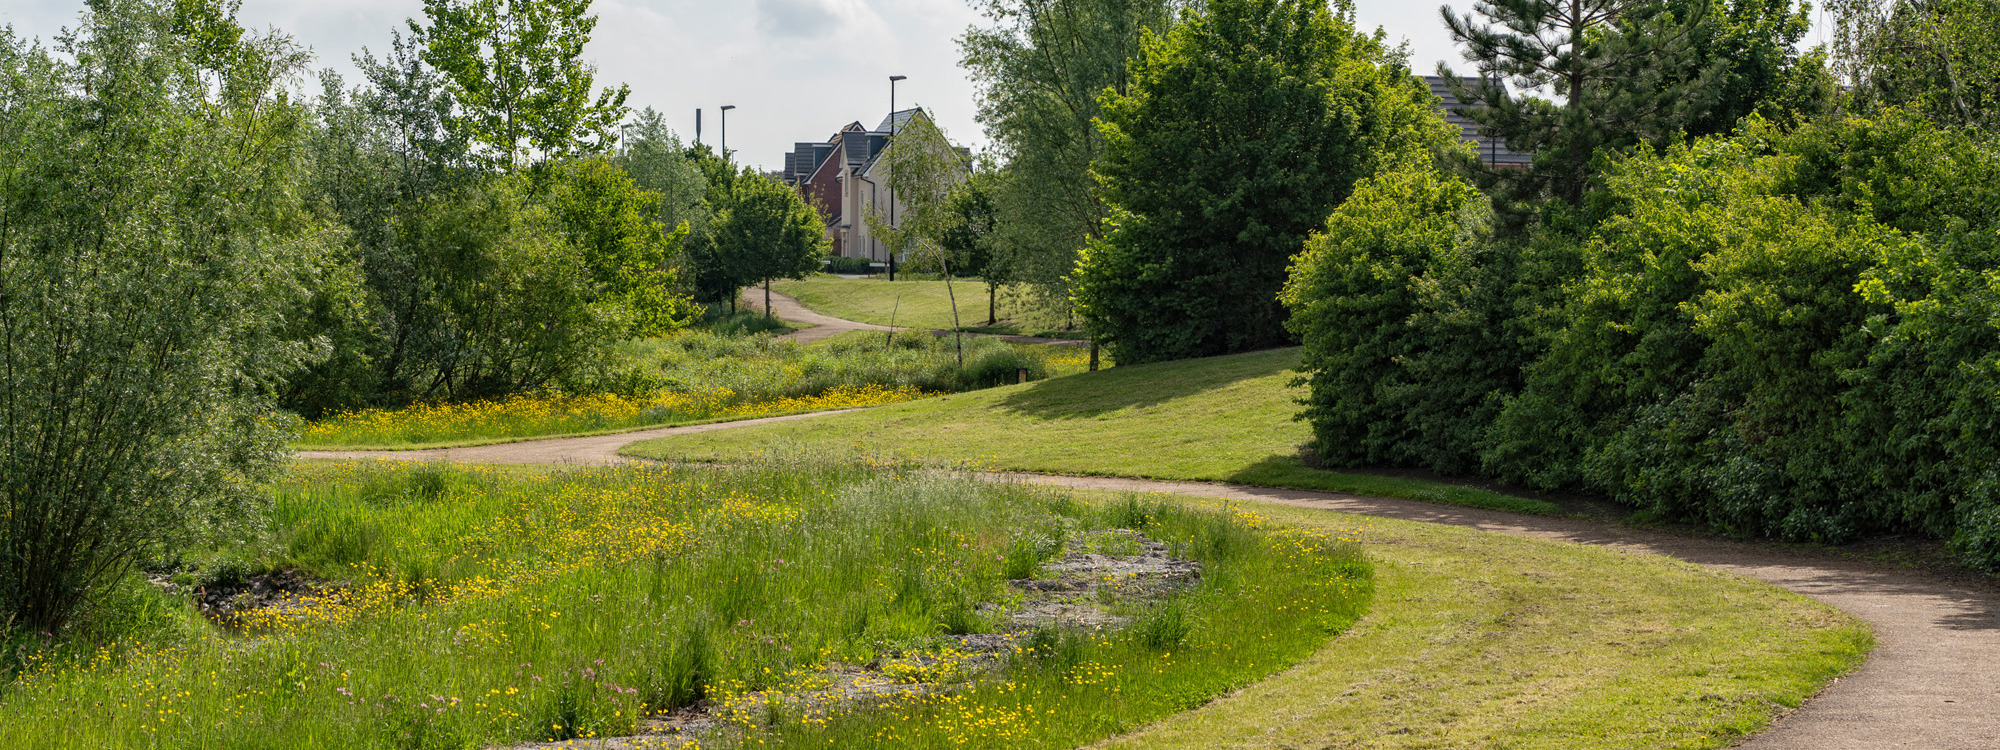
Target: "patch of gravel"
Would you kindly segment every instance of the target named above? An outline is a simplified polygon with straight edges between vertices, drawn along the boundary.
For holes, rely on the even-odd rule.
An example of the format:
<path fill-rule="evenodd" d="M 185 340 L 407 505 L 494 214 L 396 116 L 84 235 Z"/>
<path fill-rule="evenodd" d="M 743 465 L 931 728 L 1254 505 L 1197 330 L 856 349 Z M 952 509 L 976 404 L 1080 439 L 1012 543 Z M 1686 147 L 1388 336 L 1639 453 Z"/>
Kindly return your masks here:
<path fill-rule="evenodd" d="M 1122 529 L 1091 535 L 1089 547 L 1106 548 L 1128 547 L 1137 551 L 1135 555 L 1112 555 L 1076 551 L 1041 567 L 1047 577 L 1013 581 L 1013 585 L 1024 593 L 1023 602 L 1010 612 L 1005 630 L 1020 631 L 1048 625 L 1096 631 L 1121 625 L 1128 619 L 1111 613 L 1102 606 L 1104 600 L 1158 600 L 1198 585 L 1203 570 L 1199 562 L 1174 558 L 1168 546 L 1135 531 Z"/>
<path fill-rule="evenodd" d="M 190 593 L 199 612 L 212 621 L 226 626 L 234 624 L 241 615 L 254 611 L 275 609 L 280 612 L 305 605 L 302 600 L 340 590 L 338 584 L 314 578 L 296 570 L 284 570 L 244 578 L 238 581 L 195 587 Z M 161 576 L 150 578 L 154 584 L 171 594 L 181 594 L 181 587 Z"/>
<path fill-rule="evenodd" d="M 981 605 L 980 615 L 1000 619 L 999 632 L 940 636 L 943 650 L 890 651 L 867 665 L 831 664 L 816 676 L 813 690 L 769 691 L 741 695 L 726 713 L 755 717 L 774 701 L 787 712 L 832 713 L 888 702 L 899 697 L 951 691 L 972 676 L 998 668 L 1023 632 L 1050 626 L 1098 632 L 1123 625 L 1128 618 L 1112 614 L 1103 606 L 1110 601 L 1154 601 L 1195 587 L 1203 574 L 1200 562 L 1174 558 L 1169 547 L 1136 531 L 1122 529 L 1082 535 L 1069 541 L 1090 551 L 1076 551 L 1041 566 L 1042 577 L 1009 582 L 1022 595 L 1018 606 Z M 629 750 L 688 747 L 730 726 L 723 707 L 707 701 L 643 720 L 636 736 L 503 746 L 487 750 Z M 926 674 L 940 668 L 959 678 L 935 682 L 897 676 Z M 1129 550 L 1135 554 L 1105 554 Z"/>

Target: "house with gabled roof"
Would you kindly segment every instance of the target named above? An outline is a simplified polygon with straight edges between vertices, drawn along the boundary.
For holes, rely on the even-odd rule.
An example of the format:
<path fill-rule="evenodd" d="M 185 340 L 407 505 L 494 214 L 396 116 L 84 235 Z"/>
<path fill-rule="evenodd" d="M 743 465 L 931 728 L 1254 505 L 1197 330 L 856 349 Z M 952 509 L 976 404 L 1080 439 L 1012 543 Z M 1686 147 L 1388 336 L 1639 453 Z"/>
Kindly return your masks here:
<path fill-rule="evenodd" d="M 822 215 L 836 257 L 859 258 L 885 264 L 890 260 L 887 245 L 873 235 L 865 217 L 878 210 L 898 226 L 903 207 L 888 183 L 883 156 L 890 150 L 894 135 L 918 118 L 929 119 L 929 115 L 919 107 L 890 113 L 873 129 L 866 129 L 857 121 L 843 127 L 824 142 L 798 142 L 785 159 L 784 178 Z"/>
<path fill-rule="evenodd" d="M 1446 78 L 1438 76 L 1423 76 L 1432 94 L 1440 99 L 1440 106 L 1447 122 L 1460 129 L 1462 139 L 1474 147 L 1480 161 L 1489 167 L 1500 169 L 1525 169 L 1532 164 L 1532 155 L 1514 151 L 1500 138 L 1481 133 L 1477 123 L 1459 112 L 1469 109 L 1476 109 L 1484 106 L 1483 102 L 1475 102 L 1468 106 L 1454 95 Z M 1465 87 L 1476 90 L 1481 81 L 1477 78 L 1464 78 Z"/>

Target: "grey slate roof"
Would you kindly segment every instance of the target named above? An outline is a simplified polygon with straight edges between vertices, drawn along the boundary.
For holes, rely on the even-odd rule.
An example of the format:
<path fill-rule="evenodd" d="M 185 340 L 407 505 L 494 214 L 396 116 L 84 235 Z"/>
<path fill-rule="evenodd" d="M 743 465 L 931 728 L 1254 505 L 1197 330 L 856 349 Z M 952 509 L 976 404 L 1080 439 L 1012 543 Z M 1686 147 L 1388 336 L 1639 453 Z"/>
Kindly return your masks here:
<path fill-rule="evenodd" d="M 1512 151 L 1503 140 L 1479 133 L 1477 126 L 1470 119 L 1454 112 L 1467 106 L 1458 100 L 1447 85 L 1446 79 L 1438 76 L 1423 76 L 1432 93 L 1441 99 L 1441 107 L 1448 123 L 1459 128 L 1465 141 L 1475 145 L 1480 161 L 1492 167 L 1513 168 L 1525 168 L 1531 163 L 1533 155 Z M 1476 86 L 1479 80 L 1475 78 L 1464 79 L 1468 86 Z M 1475 103 L 1474 107 L 1483 106 Z"/>
<path fill-rule="evenodd" d="M 880 124 L 873 132 L 886 134 L 901 129 L 920 112 L 921 108 L 913 108 L 892 113 L 887 117 Z"/>

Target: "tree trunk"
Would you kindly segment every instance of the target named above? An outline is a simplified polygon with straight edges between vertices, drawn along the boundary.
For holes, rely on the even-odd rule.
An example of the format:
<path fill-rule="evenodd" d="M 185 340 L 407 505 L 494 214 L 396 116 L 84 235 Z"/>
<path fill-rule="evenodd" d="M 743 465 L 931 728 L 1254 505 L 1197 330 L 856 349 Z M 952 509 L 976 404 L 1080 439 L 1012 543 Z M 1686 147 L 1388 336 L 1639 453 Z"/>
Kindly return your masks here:
<path fill-rule="evenodd" d="M 1089 371 L 1094 372 L 1100 370 L 1100 350 L 1098 340 L 1093 336 L 1090 341 Z"/>
<path fill-rule="evenodd" d="M 952 282 L 952 278 L 947 261 L 940 259 L 940 267 L 944 273 L 948 296 L 952 309 L 956 355 L 958 367 L 963 369 L 964 365 L 963 350 L 963 338 L 962 325 L 956 305 Z"/>
<path fill-rule="evenodd" d="M 997 325 L 997 285 L 990 282 L 988 283 L 989 293 L 989 320 L 986 322 L 989 327 Z"/>
<path fill-rule="evenodd" d="M 770 279 L 764 280 L 764 298 L 765 310 L 767 319 L 773 319 L 771 303 Z"/>

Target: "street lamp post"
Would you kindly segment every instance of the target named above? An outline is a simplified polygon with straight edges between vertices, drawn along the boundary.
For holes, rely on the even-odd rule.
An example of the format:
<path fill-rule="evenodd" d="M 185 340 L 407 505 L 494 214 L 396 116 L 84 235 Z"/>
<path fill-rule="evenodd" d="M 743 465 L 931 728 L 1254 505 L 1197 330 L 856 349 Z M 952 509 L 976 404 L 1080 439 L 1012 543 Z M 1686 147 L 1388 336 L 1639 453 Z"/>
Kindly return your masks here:
<path fill-rule="evenodd" d="M 729 111 L 735 109 L 735 105 L 725 105 L 721 107 L 721 154 L 724 161 L 728 163 L 729 157 L 729 152 L 727 148 L 727 116 Z"/>
<path fill-rule="evenodd" d="M 907 80 L 907 76 L 899 75 L 894 75 L 889 77 L 891 92 L 891 110 L 890 117 L 891 131 L 890 143 L 892 148 L 899 125 L 897 118 L 896 99 L 896 84 L 901 81 Z M 892 184 L 890 194 L 890 217 L 889 226 L 892 230 L 896 228 L 896 209 L 897 199 Z M 897 263 L 896 252 L 892 247 L 889 259 L 889 280 L 893 282 L 896 276 Z M 893 165 L 891 179 L 893 180 Z"/>

